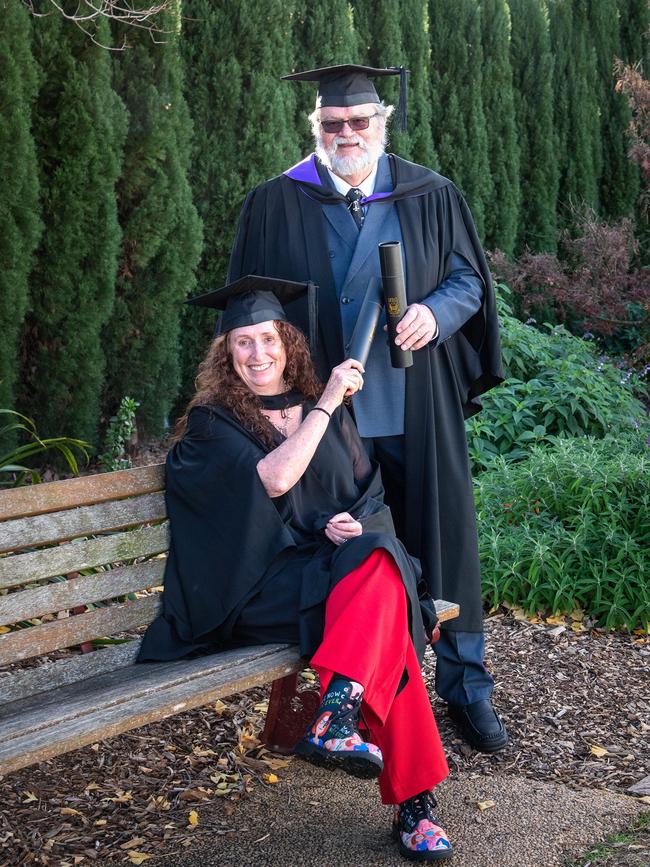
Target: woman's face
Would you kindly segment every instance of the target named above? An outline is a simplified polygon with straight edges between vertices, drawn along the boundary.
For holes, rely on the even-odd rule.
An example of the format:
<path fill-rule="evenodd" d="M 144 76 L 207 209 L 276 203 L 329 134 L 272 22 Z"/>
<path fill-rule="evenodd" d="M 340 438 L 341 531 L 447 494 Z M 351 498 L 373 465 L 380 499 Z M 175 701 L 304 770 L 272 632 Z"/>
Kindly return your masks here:
<path fill-rule="evenodd" d="M 228 337 L 234 370 L 252 392 L 261 395 L 272 395 L 280 393 L 283 389 L 282 379 L 286 363 L 286 353 L 280 336 L 274 322 L 271 320 L 254 325 L 240 327 L 232 330 Z"/>

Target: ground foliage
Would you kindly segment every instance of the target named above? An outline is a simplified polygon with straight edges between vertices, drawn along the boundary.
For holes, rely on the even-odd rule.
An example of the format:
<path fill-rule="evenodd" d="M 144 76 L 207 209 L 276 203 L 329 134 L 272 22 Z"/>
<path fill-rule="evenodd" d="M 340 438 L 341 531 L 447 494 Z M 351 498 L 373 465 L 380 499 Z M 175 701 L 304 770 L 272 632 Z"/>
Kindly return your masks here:
<path fill-rule="evenodd" d="M 533 447 L 528 459 L 519 463 L 501 461 L 475 479 L 484 596 L 490 605 L 504 601 L 521 606 L 527 611 L 568 612 L 580 608 L 605 628 L 645 628 L 650 625 L 650 495 L 650 451 L 645 436 L 638 434 L 600 440 L 582 438 L 558 440 L 553 448 Z"/>
<path fill-rule="evenodd" d="M 646 391 L 638 377 L 630 371 L 620 369 L 600 354 L 596 342 L 574 337 L 562 326 L 525 324 L 514 317 L 507 300 L 507 287 L 501 286 L 498 302 L 501 327 L 502 355 L 506 377 L 506 382 L 482 397 L 483 410 L 467 422 L 467 428 L 470 457 L 476 471 L 485 470 L 497 457 L 512 461 L 526 458 L 531 445 L 554 442 L 557 436 L 593 436 L 601 438 L 608 434 L 632 432 L 643 424 L 647 412 L 638 397 Z"/>
<path fill-rule="evenodd" d="M 193 843 L 217 846 L 220 835 L 236 836 L 244 830 L 238 817 L 238 803 L 244 798 L 264 798 L 264 787 L 282 784 L 292 768 L 264 751 L 257 742 L 269 689 L 255 689 L 213 706 L 201 708 L 13 774 L 0 781 L 0 865 L 46 864 L 56 867 L 93 862 L 137 864 L 140 856 L 168 856 L 170 862 Z M 498 682 L 495 697 L 512 739 L 505 751 L 491 757 L 473 751 L 458 738 L 438 699 L 433 703 L 452 774 L 522 775 L 576 787 L 601 788 L 623 793 L 650 773 L 650 704 L 640 688 L 650 661 L 648 637 L 605 634 L 589 628 L 586 621 L 563 618 L 546 622 L 530 622 L 519 609 L 496 612 L 486 620 L 488 662 Z M 425 677 L 433 697 L 434 657 L 426 656 Z"/>

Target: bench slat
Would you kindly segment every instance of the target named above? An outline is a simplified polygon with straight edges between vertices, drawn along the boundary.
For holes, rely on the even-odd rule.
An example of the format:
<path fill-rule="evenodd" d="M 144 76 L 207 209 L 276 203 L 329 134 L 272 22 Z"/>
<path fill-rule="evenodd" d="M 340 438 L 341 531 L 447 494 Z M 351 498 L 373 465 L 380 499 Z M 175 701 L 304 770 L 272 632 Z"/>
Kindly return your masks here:
<path fill-rule="evenodd" d="M 88 576 L 80 576 L 64 582 L 53 583 L 45 586 L 13 593 L 0 597 L 0 626 L 40 617 L 45 614 L 54 613 L 86 604 L 110 599 L 143 589 L 159 586 L 162 582 L 165 564 L 165 559 L 157 559 L 138 564 L 101 572 Z"/>
<path fill-rule="evenodd" d="M 3 491 L 0 509 L 0 520 L 39 514 L 163 490 L 164 484 L 164 464 L 156 464 L 143 467 L 30 486 Z"/>
<path fill-rule="evenodd" d="M 119 604 L 52 622 L 23 629 L 0 636 L 0 666 L 48 653 L 54 650 L 77 645 L 92 639 L 129 631 L 151 622 L 157 614 L 160 603 L 160 594 L 155 593 L 131 602 Z"/>
<path fill-rule="evenodd" d="M 51 726 L 43 720 L 41 729 L 16 736 L 0 744 L 0 773 L 4 774 L 68 751 L 72 750 L 216 700 L 301 670 L 304 665 L 296 648 L 292 647 L 236 664 L 166 688 L 167 677 L 164 668 L 167 664 L 158 665 L 161 680 L 159 688 L 146 690 L 143 695 L 133 696 L 134 684 L 130 682 L 119 703 L 113 695 L 113 704 L 107 708 L 102 706 L 103 685 L 100 680 L 91 681 L 85 697 L 84 707 L 93 709 L 82 716 L 61 721 L 57 715 Z M 74 689 L 78 692 L 81 687 L 77 685 Z M 147 680 L 151 675 L 142 675 Z"/>
<path fill-rule="evenodd" d="M 8 521 L 0 525 L 0 552 L 12 551 L 65 540 L 80 536 L 96 534 L 162 519 L 166 517 L 164 494 L 159 492 L 122 500 L 117 500 L 68 510 Z"/>
<path fill-rule="evenodd" d="M 50 662 L 34 667 L 5 672 L 0 672 L 0 694 L 5 702 L 14 702 L 30 696 L 123 668 L 132 665 L 135 661 L 141 642 L 140 638 L 125 643 L 97 649 L 90 653 L 79 654 Z"/>
<path fill-rule="evenodd" d="M 110 563 L 163 553 L 169 548 L 169 521 L 162 524 L 114 534 L 109 536 L 61 545 L 58 547 L 0 558 L 0 589 L 12 587 Z"/>
<path fill-rule="evenodd" d="M 222 672 L 246 661 L 262 660 L 277 651 L 292 646 L 285 644 L 275 644 L 239 648 L 192 659 L 177 660 L 166 662 L 135 664 L 119 671 L 106 672 L 92 682 L 74 686 L 69 685 L 59 689 L 15 703 L 0 706 L 0 744 L 20 734 L 37 731 L 45 726 L 91 714 L 98 706 L 106 709 L 118 704 L 124 704 L 155 691 L 198 680 L 209 674 Z M 98 692 L 93 704 L 87 699 Z"/>
<path fill-rule="evenodd" d="M 10 702 L 99 675 L 128 666 L 134 662 L 142 639 L 137 639 L 124 644 L 98 649 L 94 653 L 80 655 L 43 664 L 37 667 L 0 674 L 0 693 L 6 702 Z M 448 619 L 458 616 L 459 609 L 457 604 L 436 600 L 436 609 L 441 622 Z"/>

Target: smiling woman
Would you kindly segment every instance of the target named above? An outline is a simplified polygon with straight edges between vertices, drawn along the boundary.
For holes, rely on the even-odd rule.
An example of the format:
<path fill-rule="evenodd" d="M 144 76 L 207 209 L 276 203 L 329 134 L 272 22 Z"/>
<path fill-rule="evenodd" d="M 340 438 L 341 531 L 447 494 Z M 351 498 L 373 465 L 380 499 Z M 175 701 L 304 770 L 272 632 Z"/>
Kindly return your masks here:
<path fill-rule="evenodd" d="M 250 389 L 254 393 L 260 395 L 273 395 L 283 391 L 283 375 L 286 363 L 286 352 L 275 322 L 270 321 L 234 329 L 228 335 L 229 348 L 232 355 L 232 363 L 235 372 Z"/>
<path fill-rule="evenodd" d="M 198 299 L 199 304 L 225 309 L 220 329 L 199 369 L 196 392 L 178 426 L 166 466 L 166 494 L 172 541 L 164 579 L 163 611 L 144 636 L 139 661 L 164 660 L 224 647 L 281 642 L 295 643 L 320 675 L 322 705 L 295 750 L 303 759 L 363 778 L 378 778 L 383 803 L 400 804 L 394 827 L 404 855 L 420 851 L 430 860 L 449 857 L 452 848 L 443 830 L 433 821 L 431 789 L 447 775 L 447 767 L 419 665 L 435 624 L 435 609 L 429 596 L 419 597 L 421 568 L 396 538 L 389 509 L 385 506 L 378 468 L 369 459 L 343 401 L 363 388 L 363 366 L 352 358 L 334 367 L 324 387 L 317 380 L 304 336 L 287 321 L 282 305 L 308 289 L 305 285 L 251 275 Z M 369 739 L 360 737 L 359 722 L 362 709 Z M 403 831 L 404 816 L 408 816 L 413 830 Z"/>

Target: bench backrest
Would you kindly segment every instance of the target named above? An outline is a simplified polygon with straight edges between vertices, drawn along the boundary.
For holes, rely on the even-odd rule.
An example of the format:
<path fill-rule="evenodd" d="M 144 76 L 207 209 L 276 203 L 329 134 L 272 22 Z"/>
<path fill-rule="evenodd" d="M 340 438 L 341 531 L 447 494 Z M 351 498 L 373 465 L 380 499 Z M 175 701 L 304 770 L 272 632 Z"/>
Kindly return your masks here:
<path fill-rule="evenodd" d="M 5 702 L 132 663 L 140 641 L 110 644 L 111 637 L 136 632 L 155 618 L 160 602 L 159 593 L 169 541 L 164 496 L 164 464 L 2 491 L 0 495 L 0 631 L 0 695 Z M 101 652 L 83 654 L 64 650 L 98 639 L 107 639 Z"/>

